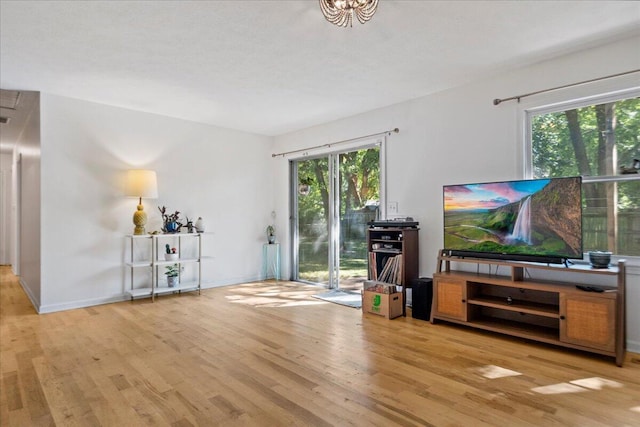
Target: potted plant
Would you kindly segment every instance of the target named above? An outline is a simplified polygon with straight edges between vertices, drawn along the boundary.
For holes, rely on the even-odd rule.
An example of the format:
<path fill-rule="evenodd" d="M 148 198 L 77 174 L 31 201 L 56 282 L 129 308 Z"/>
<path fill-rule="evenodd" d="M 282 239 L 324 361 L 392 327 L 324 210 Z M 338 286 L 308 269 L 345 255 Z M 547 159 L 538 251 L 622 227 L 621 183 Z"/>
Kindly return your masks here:
<path fill-rule="evenodd" d="M 310 191 L 310 187 L 313 183 L 313 178 L 309 177 L 302 177 L 304 178 L 300 178 L 300 181 L 298 187 L 299 194 L 304 195 L 308 195 Z"/>
<path fill-rule="evenodd" d="M 178 211 L 176 211 L 172 214 L 167 214 L 166 206 L 158 207 L 163 219 L 163 224 L 162 231 L 165 233 L 178 233 L 183 225 L 180 221 L 179 214 L 181 213 Z"/>
<path fill-rule="evenodd" d="M 174 264 L 165 267 L 167 272 L 163 273 L 167 276 L 167 281 L 168 287 L 176 287 L 179 283 L 179 273 L 180 269 L 178 264 Z"/>
<path fill-rule="evenodd" d="M 275 243 L 275 229 L 273 225 L 268 225 L 266 229 L 267 239 L 269 244 L 271 244 Z"/>
<path fill-rule="evenodd" d="M 171 248 L 169 244 L 165 244 L 165 260 L 170 261 L 174 261 L 178 259 L 178 255 L 176 247 L 172 248 Z"/>

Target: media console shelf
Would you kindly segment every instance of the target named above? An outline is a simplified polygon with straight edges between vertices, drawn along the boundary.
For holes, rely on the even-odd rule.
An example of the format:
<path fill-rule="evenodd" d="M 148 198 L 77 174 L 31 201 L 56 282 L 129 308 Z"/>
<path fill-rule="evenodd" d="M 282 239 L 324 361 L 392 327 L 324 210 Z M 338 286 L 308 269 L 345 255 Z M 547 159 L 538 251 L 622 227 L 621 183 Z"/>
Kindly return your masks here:
<path fill-rule="evenodd" d="M 431 315 L 431 324 L 440 320 L 600 354 L 614 357 L 617 365 L 622 367 L 625 357 L 625 287 L 626 283 L 625 262 L 620 260 L 615 267 L 599 269 L 586 265 L 576 265 L 570 266 L 457 257 L 441 251 L 438 260 L 437 271 L 434 275 L 433 307 Z M 530 273 L 535 270 L 553 271 L 554 281 L 530 278 Z M 476 272 L 451 269 L 452 263 L 477 264 Z M 598 288 L 601 292 L 578 290 L 576 284 Z M 587 275 L 597 277 L 598 285 L 583 283 Z M 479 273 L 480 265 L 487 265 L 489 273 Z M 562 280 L 554 280 L 563 275 Z"/>

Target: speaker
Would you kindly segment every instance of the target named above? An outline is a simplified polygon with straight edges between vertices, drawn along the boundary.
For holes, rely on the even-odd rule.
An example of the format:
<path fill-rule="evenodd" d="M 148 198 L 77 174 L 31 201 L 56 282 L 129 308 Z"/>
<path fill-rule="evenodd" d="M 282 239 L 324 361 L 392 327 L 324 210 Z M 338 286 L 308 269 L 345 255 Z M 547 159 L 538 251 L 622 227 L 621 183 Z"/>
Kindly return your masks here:
<path fill-rule="evenodd" d="M 433 292 L 433 282 L 431 278 L 420 278 L 414 280 L 412 288 L 412 317 L 417 319 L 426 320 L 430 320 Z"/>

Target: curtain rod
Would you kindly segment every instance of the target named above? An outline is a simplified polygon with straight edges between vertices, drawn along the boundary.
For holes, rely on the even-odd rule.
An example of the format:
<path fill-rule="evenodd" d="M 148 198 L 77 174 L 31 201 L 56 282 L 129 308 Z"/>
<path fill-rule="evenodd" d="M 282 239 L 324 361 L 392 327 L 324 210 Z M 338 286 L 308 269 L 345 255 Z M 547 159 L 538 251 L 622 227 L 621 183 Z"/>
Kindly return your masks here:
<path fill-rule="evenodd" d="M 580 85 L 593 82 L 607 79 L 621 76 L 634 73 L 640 72 L 640 69 L 636 69 L 629 71 L 620 73 L 606 76 L 583 81 L 579 82 L 556 87 L 537 91 L 525 94 L 502 99 L 497 98 L 493 100 L 493 104 L 497 106 L 501 103 L 507 101 L 516 100 L 520 103 L 520 99 L 526 97 L 538 94 L 557 90 L 561 89 Z"/>
<path fill-rule="evenodd" d="M 283 156 L 290 154 L 321 148 L 326 148 L 330 147 L 334 145 L 345 143 L 376 136 L 382 135 L 384 134 L 391 135 L 391 133 L 399 133 L 399 128 L 394 128 L 394 129 L 369 135 L 348 139 L 331 143 L 324 144 L 285 152 L 272 154 L 272 157 Z"/>

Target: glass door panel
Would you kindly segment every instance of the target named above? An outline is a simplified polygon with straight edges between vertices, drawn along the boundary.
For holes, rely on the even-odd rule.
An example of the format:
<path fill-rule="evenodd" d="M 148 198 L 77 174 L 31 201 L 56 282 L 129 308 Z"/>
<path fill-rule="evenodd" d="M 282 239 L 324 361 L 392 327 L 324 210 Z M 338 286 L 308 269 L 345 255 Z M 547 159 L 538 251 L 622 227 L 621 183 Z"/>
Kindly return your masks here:
<path fill-rule="evenodd" d="M 362 282 L 367 279 L 368 269 L 367 232 L 367 222 L 376 219 L 378 213 L 380 197 L 380 161 L 380 150 L 378 146 L 345 153 L 338 154 L 339 176 L 339 204 L 337 209 L 339 216 L 339 227 L 338 280 L 337 287 L 343 290 L 362 290 Z"/>
<path fill-rule="evenodd" d="M 297 254 L 297 279 L 329 286 L 330 282 L 329 272 L 330 222 L 329 215 L 330 211 L 329 202 L 329 159 L 327 157 L 295 162 L 298 183 L 308 182 L 310 184 L 298 184 L 296 196 L 298 249 Z"/>

